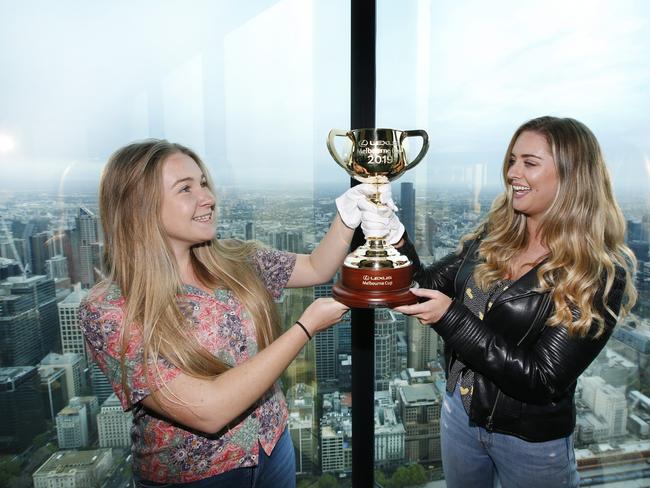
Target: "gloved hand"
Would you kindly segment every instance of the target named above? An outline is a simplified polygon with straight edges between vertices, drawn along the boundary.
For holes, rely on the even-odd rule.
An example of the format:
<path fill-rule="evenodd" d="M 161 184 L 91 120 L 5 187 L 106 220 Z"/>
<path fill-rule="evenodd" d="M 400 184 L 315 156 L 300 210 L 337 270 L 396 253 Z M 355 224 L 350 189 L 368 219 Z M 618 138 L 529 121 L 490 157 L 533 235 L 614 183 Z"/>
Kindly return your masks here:
<path fill-rule="evenodd" d="M 383 237 L 387 244 L 395 244 L 399 242 L 403 236 L 405 229 L 403 225 L 395 213 L 396 208 L 386 206 L 378 206 L 369 201 L 367 205 L 363 203 L 363 208 L 361 222 L 361 227 L 366 238 L 371 237 Z"/>
<path fill-rule="evenodd" d="M 390 184 L 383 184 L 377 185 L 366 183 L 362 183 L 351 188 L 335 200 L 338 212 L 344 224 L 348 227 L 354 229 L 361 223 L 362 205 L 368 204 L 377 207 L 368 199 L 379 192 L 380 201 L 391 208 L 395 210 L 397 209 L 392 199 Z"/>

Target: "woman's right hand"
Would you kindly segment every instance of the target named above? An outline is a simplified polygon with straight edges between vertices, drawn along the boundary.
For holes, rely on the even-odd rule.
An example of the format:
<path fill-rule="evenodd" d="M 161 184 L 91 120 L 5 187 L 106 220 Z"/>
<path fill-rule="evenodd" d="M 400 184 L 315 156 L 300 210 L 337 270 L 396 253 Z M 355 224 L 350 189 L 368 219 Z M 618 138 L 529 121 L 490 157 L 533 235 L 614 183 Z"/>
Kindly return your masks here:
<path fill-rule="evenodd" d="M 331 298 L 319 298 L 307 307 L 299 319 L 299 320 L 308 330 L 312 336 L 324 330 L 341 321 L 342 317 L 349 309 L 349 307 Z"/>

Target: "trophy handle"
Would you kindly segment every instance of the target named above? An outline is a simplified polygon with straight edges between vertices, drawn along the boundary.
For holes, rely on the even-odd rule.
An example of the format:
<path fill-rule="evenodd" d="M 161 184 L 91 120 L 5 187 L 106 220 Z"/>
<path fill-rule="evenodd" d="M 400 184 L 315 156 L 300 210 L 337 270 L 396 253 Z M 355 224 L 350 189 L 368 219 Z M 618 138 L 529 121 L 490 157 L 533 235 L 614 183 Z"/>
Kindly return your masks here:
<path fill-rule="evenodd" d="M 413 160 L 413 161 L 407 164 L 404 170 L 412 169 L 420 162 L 426 153 L 428 149 L 429 145 L 428 135 L 426 131 L 422 130 L 408 130 L 402 132 L 400 139 L 400 143 L 407 137 L 422 137 L 422 145 L 421 149 L 419 153 Z"/>
<path fill-rule="evenodd" d="M 348 137 L 354 145 L 354 141 L 350 135 L 348 131 L 335 129 L 331 129 L 328 135 L 327 145 L 329 152 L 338 165 L 342 167 L 348 174 L 354 176 L 354 174 L 340 155 L 336 149 L 334 141 L 335 137 Z"/>

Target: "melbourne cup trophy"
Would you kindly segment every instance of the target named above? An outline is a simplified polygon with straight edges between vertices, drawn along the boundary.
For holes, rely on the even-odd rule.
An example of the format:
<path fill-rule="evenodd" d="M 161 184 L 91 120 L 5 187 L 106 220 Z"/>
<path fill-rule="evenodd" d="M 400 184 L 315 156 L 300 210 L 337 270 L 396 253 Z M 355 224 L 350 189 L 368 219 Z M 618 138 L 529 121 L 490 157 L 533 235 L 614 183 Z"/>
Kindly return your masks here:
<path fill-rule="evenodd" d="M 327 142 L 328 150 L 334 159 L 348 174 L 358 181 L 377 185 L 376 197 L 369 199 L 376 205 L 384 205 L 379 199 L 379 185 L 388 184 L 419 163 L 428 150 L 428 134 L 422 130 L 403 131 L 383 128 L 367 128 L 347 131 L 334 129 L 330 131 Z M 366 242 L 347 256 L 341 270 L 341 279 L 332 288 L 334 298 L 348 306 L 355 308 L 393 307 L 416 303 L 418 298 L 408 290 L 414 285 L 412 279 L 412 262 L 385 241 L 384 236 L 365 236 Z M 418 137 L 422 139 L 422 145 L 416 157 L 408 161 L 404 140 L 411 137 Z M 351 147 L 342 158 L 335 146 L 338 137 L 346 138 Z"/>

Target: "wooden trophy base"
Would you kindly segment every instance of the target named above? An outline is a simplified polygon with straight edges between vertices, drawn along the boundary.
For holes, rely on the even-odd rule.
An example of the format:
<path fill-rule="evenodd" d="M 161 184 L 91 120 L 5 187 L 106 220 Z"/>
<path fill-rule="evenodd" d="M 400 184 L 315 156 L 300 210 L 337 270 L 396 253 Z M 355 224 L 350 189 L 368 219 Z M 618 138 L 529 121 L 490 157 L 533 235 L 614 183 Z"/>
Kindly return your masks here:
<path fill-rule="evenodd" d="M 357 268 L 344 265 L 341 269 L 341 280 L 332 287 L 333 297 L 338 301 L 352 308 L 377 308 L 384 307 L 391 308 L 403 305 L 415 304 L 418 298 L 410 292 L 409 288 L 417 286 L 412 281 L 412 265 L 398 268 L 381 268 L 377 269 Z"/>

